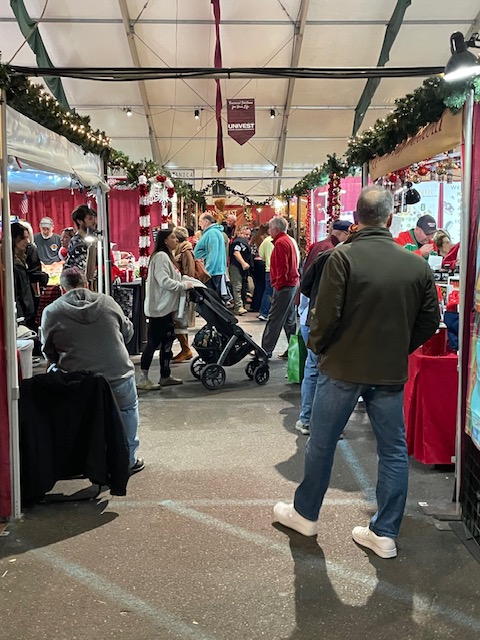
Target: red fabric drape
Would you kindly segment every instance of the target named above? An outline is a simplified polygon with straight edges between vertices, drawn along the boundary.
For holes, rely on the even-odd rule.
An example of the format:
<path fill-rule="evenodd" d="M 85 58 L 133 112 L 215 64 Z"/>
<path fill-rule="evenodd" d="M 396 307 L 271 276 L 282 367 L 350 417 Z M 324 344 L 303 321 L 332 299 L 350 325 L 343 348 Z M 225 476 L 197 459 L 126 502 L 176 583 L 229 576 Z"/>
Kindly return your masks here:
<path fill-rule="evenodd" d="M 9 428 L 8 412 L 7 389 L 6 371 L 5 348 L 4 322 L 3 307 L 3 293 L 0 286 L 0 517 L 5 518 L 11 515 L 11 493 L 10 470 L 10 451 Z"/>
<path fill-rule="evenodd" d="M 109 215 L 110 241 L 116 243 L 116 250 L 131 251 L 138 259 L 138 251 L 139 225 L 138 227 L 139 197 L 138 190 L 127 190 L 113 189 L 107 194 Z M 63 228 L 74 226 L 71 217 L 71 211 L 80 204 L 90 201 L 92 208 L 96 207 L 94 198 L 87 198 L 86 194 L 76 191 L 72 194 L 70 190 L 61 190 L 46 192 L 28 192 L 28 214 L 26 218 L 32 225 L 35 233 L 39 232 L 39 222 L 42 217 L 47 216 L 51 217 L 55 224 L 55 232 L 60 233 Z M 23 193 L 12 193 L 10 197 L 12 214 L 21 217 L 20 209 Z M 160 206 L 157 202 L 151 206 L 151 214 L 152 226 L 160 225 Z"/>
<path fill-rule="evenodd" d="M 221 119 L 222 105 L 222 98 L 220 80 L 216 79 L 216 111 L 217 133 L 217 141 L 216 158 L 217 170 L 220 171 L 225 168 L 224 156 L 222 123 Z M 214 56 L 214 64 L 215 68 L 222 68 L 222 58 L 220 38 L 220 0 L 211 0 L 215 21 L 216 42 Z"/>

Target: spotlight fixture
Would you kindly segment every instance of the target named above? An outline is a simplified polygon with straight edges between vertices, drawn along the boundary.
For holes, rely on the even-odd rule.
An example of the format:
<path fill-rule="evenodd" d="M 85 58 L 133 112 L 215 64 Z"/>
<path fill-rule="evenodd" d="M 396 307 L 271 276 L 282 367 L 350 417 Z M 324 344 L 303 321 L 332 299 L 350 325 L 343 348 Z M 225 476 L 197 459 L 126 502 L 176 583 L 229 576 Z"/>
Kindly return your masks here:
<path fill-rule="evenodd" d="M 270 118 L 273 119 L 275 118 L 276 114 L 275 109 L 271 108 L 270 111 Z"/>
<path fill-rule="evenodd" d="M 418 190 L 414 188 L 412 182 L 406 182 L 407 189 L 405 193 L 405 203 L 408 205 L 416 204 L 421 200 L 421 196 Z"/>
<path fill-rule="evenodd" d="M 467 50 L 468 47 L 479 48 L 476 44 L 479 39 L 479 34 L 475 32 L 466 43 L 462 32 L 454 32 L 450 37 L 451 56 L 445 68 L 445 81 L 450 82 L 466 78 L 480 74 L 480 61 L 475 55 Z"/>
<path fill-rule="evenodd" d="M 195 109 L 194 112 L 194 117 L 197 121 L 200 117 L 200 111 L 199 109 Z"/>

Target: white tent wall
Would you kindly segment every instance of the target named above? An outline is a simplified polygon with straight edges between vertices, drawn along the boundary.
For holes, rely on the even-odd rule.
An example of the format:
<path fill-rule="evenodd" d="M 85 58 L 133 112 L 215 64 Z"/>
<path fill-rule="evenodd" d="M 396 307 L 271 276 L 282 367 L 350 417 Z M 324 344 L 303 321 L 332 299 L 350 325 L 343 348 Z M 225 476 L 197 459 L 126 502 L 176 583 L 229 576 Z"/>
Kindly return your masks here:
<path fill-rule="evenodd" d="M 0 514 L 17 520 L 21 515 L 19 452 L 18 400 L 19 394 L 16 340 L 15 301 L 10 228 L 9 173 L 15 174 L 15 188 L 24 191 L 52 189 L 52 177 L 65 176 L 70 183 L 74 180 L 84 187 L 94 187 L 98 205 L 99 227 L 102 231 L 102 243 L 98 242 L 99 256 L 108 261 L 108 227 L 106 216 L 105 195 L 109 188 L 104 180 L 102 159 L 92 154 L 85 154 L 81 148 L 36 123 L 7 106 L 4 91 L 0 105 L 1 143 L 1 195 L 2 205 L 1 218 L 3 234 L 2 239 L 2 257 L 4 268 L 3 304 L 4 316 L 0 320 L 4 326 L 6 350 L 0 353 L 0 366 L 6 369 L 7 379 L 8 417 L 3 409 L 0 413 L 0 429 L 8 429 L 10 444 L 10 462 L 11 512 Z M 101 286 L 108 293 L 108 283 Z M 60 180 L 56 188 L 64 188 Z M 15 161 L 9 165 L 12 156 Z"/>

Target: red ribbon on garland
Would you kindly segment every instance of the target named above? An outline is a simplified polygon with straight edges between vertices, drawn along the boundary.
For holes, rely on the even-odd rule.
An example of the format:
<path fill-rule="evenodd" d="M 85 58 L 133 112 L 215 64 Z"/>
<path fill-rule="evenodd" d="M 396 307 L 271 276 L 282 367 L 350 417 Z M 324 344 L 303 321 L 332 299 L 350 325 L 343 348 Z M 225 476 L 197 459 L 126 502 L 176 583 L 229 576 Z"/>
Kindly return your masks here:
<path fill-rule="evenodd" d="M 216 79 L 216 111 L 217 133 L 216 163 L 218 172 L 225 168 L 223 141 L 223 134 L 221 117 L 222 107 L 222 98 L 220 80 Z M 222 68 L 222 57 L 220 39 L 220 0 L 211 0 L 215 21 L 216 40 L 214 56 L 214 64 L 215 68 Z"/>
<path fill-rule="evenodd" d="M 311 234 L 312 212 L 312 190 L 308 190 L 307 195 L 307 206 L 305 228 L 305 232 L 306 248 L 307 254 L 312 244 Z"/>
<path fill-rule="evenodd" d="M 341 210 L 341 184 L 339 175 L 332 172 L 329 177 L 327 210 L 328 222 L 336 221 L 339 218 Z"/>

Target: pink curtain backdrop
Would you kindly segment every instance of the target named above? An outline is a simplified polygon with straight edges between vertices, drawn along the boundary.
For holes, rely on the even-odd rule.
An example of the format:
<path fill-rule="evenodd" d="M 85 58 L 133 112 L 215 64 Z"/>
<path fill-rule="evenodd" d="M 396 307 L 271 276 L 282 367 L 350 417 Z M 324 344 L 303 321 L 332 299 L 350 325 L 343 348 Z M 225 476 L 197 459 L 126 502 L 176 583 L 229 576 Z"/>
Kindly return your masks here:
<path fill-rule="evenodd" d="M 139 227 L 138 223 L 139 209 L 139 195 L 137 190 L 124 190 L 112 189 L 108 194 L 108 209 L 110 233 L 110 241 L 116 243 L 116 250 L 130 251 L 138 258 Z M 71 217 L 71 212 L 75 207 L 88 201 L 94 210 L 96 207 L 95 198 L 87 198 L 86 193 L 81 193 L 77 191 L 61 190 L 46 192 L 28 192 L 28 212 L 26 219 L 32 224 L 35 234 L 39 231 L 39 222 L 42 217 L 47 216 L 52 218 L 55 224 L 55 232 L 60 233 L 63 228 L 74 226 Z M 22 218 L 20 207 L 23 195 L 22 193 L 12 193 L 10 197 L 12 215 L 17 215 Z M 151 207 L 151 226 L 161 225 L 160 203 L 154 203 Z"/>

